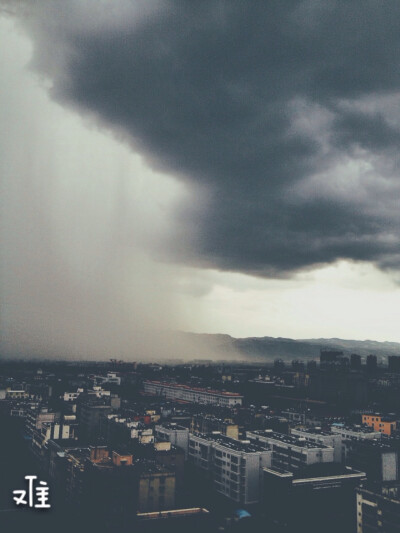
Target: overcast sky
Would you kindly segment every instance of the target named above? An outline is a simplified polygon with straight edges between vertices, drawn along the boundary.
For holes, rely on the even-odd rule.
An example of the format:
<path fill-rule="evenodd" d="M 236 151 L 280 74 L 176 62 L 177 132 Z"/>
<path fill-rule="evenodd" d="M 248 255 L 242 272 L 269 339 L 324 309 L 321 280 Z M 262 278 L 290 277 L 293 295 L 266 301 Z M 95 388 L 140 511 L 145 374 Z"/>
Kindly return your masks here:
<path fill-rule="evenodd" d="M 400 341 L 400 186 L 399 171 L 400 113 L 400 3 L 392 2 L 293 1 L 289 2 L 209 2 L 66 0 L 0 0 L 0 58 L 2 82 L 0 86 L 1 256 L 1 328 L 3 353 L 55 355 L 81 357 L 130 357 L 140 352 L 154 355 L 163 348 L 154 331 L 179 330 L 228 333 L 234 336 L 332 337 Z"/>

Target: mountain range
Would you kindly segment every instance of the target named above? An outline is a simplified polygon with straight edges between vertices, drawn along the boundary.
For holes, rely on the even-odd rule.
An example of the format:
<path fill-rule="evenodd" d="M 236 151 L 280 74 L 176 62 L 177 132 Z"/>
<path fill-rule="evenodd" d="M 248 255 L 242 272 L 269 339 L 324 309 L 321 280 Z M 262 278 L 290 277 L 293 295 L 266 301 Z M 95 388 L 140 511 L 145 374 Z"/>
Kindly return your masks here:
<path fill-rule="evenodd" d="M 394 342 L 382 342 L 371 340 L 348 340 L 337 338 L 299 339 L 264 337 L 235 338 L 229 335 L 221 334 L 210 334 L 182 333 L 182 335 L 194 345 L 198 346 L 200 351 L 206 356 L 207 353 L 217 353 L 223 357 L 247 359 L 258 361 L 266 361 L 278 358 L 285 360 L 301 359 L 303 360 L 318 359 L 321 350 L 339 350 L 347 354 L 356 353 L 364 357 L 370 354 L 375 354 L 380 362 L 386 362 L 388 356 L 393 355 L 400 356 L 400 343 Z"/>

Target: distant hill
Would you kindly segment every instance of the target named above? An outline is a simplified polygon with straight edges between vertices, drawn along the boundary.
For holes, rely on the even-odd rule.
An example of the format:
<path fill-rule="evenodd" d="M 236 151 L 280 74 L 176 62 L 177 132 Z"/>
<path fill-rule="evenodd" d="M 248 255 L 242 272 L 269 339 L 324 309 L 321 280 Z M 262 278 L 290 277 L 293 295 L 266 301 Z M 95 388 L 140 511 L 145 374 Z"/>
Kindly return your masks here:
<path fill-rule="evenodd" d="M 347 354 L 356 353 L 362 356 L 373 354 L 385 360 L 390 355 L 400 356 L 400 343 L 392 342 L 381 342 L 370 340 L 361 341 L 355 340 L 347 340 L 335 338 L 331 339 L 299 339 L 264 337 L 235 338 L 225 334 L 206 334 L 182 333 L 183 336 L 197 345 L 207 359 L 207 353 L 220 354 L 221 358 L 228 357 L 261 361 L 278 358 L 285 360 L 300 359 L 305 360 L 319 358 L 320 349 L 333 349 L 342 351 Z"/>

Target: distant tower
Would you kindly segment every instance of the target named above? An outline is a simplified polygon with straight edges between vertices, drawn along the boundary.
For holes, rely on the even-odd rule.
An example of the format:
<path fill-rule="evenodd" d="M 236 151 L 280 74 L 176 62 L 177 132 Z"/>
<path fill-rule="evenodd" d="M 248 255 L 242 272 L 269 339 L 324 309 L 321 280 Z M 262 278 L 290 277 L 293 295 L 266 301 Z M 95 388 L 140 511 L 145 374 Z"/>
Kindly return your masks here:
<path fill-rule="evenodd" d="M 321 350 L 320 355 L 320 369 L 332 369 L 341 367 L 342 368 L 348 367 L 349 361 L 347 357 L 345 357 L 342 351 L 326 350 Z"/>
<path fill-rule="evenodd" d="M 388 368 L 389 372 L 396 373 L 400 373 L 400 356 L 389 356 L 388 359 Z"/>
<path fill-rule="evenodd" d="M 371 373 L 372 373 L 376 372 L 377 368 L 377 358 L 376 356 L 371 354 L 367 356 L 367 371 Z"/>
<path fill-rule="evenodd" d="M 361 356 L 357 354 L 351 354 L 350 362 L 350 366 L 352 370 L 361 370 Z"/>
<path fill-rule="evenodd" d="M 286 366 L 283 360 L 279 359 L 275 359 L 274 363 L 274 367 L 273 367 L 275 372 L 282 372 L 285 370 L 285 366 Z"/>

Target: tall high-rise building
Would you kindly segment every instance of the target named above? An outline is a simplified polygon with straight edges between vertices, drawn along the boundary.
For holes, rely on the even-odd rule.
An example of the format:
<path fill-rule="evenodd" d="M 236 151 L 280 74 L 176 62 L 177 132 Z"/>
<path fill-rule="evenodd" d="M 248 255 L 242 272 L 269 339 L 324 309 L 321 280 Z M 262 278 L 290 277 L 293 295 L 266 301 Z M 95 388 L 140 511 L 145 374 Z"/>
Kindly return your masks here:
<path fill-rule="evenodd" d="M 400 373 L 400 356 L 389 356 L 388 359 L 388 368 L 389 372 L 398 373 Z"/>
<path fill-rule="evenodd" d="M 367 356 L 366 365 L 367 363 L 367 371 L 371 373 L 375 372 L 377 369 L 377 357 L 374 355 L 371 354 Z"/>
<path fill-rule="evenodd" d="M 350 366 L 352 370 L 361 370 L 362 364 L 361 360 L 361 356 L 357 354 L 351 354 L 350 361 Z"/>

